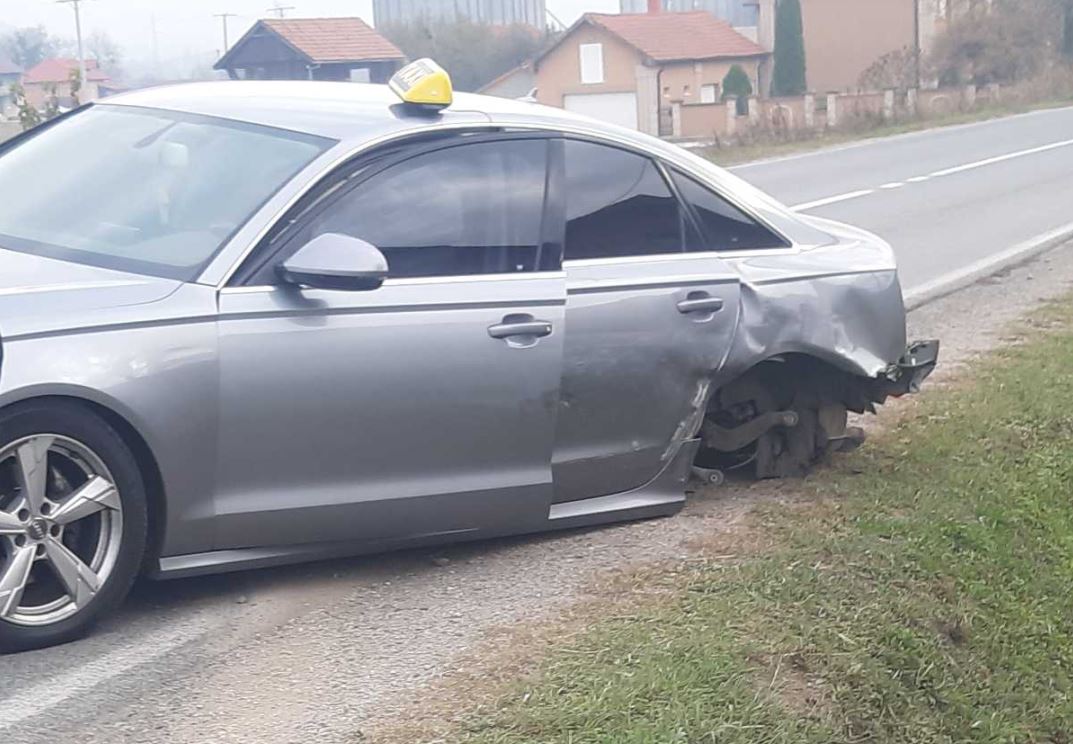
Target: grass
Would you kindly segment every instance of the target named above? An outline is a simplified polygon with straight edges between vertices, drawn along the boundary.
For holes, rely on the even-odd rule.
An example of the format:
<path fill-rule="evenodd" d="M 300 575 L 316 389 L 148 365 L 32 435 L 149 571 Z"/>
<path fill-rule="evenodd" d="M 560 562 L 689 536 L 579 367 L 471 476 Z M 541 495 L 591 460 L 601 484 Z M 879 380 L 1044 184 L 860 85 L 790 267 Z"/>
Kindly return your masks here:
<path fill-rule="evenodd" d="M 1073 308 L 1056 306 L 1041 316 L 1024 344 L 997 353 L 980 364 L 973 380 L 923 399 L 870 446 L 806 482 L 802 500 L 761 508 L 753 528 L 770 540 L 769 546 L 734 557 L 713 555 L 669 569 L 661 579 L 673 589 L 625 613 L 607 617 L 552 651 L 534 676 L 517 684 L 492 710 L 469 720 L 452 740 L 478 744 L 536 743 L 805 742 L 1073 742 Z"/>
<path fill-rule="evenodd" d="M 1032 111 L 1067 106 L 1072 102 L 1069 97 L 1031 104 L 1014 103 L 988 106 L 969 112 L 955 113 L 936 118 L 918 119 L 880 125 L 864 129 L 833 130 L 804 133 L 800 139 L 786 140 L 770 139 L 731 145 L 721 148 L 705 148 L 697 151 L 718 165 L 726 167 L 764 159 L 802 153 L 850 143 L 939 128 L 990 120 Z"/>

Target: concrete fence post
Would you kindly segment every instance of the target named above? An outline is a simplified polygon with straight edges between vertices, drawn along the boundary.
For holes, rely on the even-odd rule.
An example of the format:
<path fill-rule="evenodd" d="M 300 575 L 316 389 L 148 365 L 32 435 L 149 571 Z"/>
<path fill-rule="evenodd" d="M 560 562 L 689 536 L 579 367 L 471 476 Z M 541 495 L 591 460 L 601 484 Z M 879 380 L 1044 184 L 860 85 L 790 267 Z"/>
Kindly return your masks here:
<path fill-rule="evenodd" d="M 883 119 L 889 121 L 894 119 L 895 113 L 895 90 L 891 89 L 884 90 L 882 115 Z"/>
<path fill-rule="evenodd" d="M 737 101 L 732 98 L 726 101 L 724 105 L 725 127 L 725 134 L 727 137 L 736 135 L 737 125 Z"/>
<path fill-rule="evenodd" d="M 989 103 L 996 104 L 1001 101 L 1001 85 L 997 82 L 989 84 Z"/>
<path fill-rule="evenodd" d="M 753 96 L 748 99 L 748 115 L 750 126 L 756 126 L 760 123 L 761 117 L 760 106 L 760 102 L 758 98 Z"/>
<path fill-rule="evenodd" d="M 906 93 L 906 108 L 907 114 L 911 117 L 916 117 L 918 112 L 918 99 L 919 91 L 915 88 L 909 88 Z"/>
<path fill-rule="evenodd" d="M 963 98 L 963 103 L 966 108 L 972 108 L 976 106 L 977 92 L 977 87 L 971 84 L 965 87 Z"/>
<path fill-rule="evenodd" d="M 838 113 L 839 97 L 837 93 L 829 93 L 827 96 L 827 123 L 829 127 L 833 128 L 838 126 L 839 122 L 839 111 Z"/>
<path fill-rule="evenodd" d="M 815 95 L 811 93 L 806 93 L 803 99 L 804 121 L 804 127 L 808 129 L 815 129 Z"/>
<path fill-rule="evenodd" d="M 682 103 L 677 101 L 672 103 L 672 108 L 671 112 L 672 116 L 672 136 L 676 138 L 682 137 Z"/>

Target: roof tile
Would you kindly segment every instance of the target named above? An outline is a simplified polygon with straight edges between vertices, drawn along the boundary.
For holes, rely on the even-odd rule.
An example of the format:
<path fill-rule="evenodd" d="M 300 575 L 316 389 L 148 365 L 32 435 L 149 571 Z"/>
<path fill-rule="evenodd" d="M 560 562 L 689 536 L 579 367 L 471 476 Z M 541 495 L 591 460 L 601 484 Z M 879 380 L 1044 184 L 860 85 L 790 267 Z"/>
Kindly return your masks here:
<path fill-rule="evenodd" d="M 660 62 L 754 56 L 766 54 L 763 48 L 738 32 L 728 23 L 705 11 L 640 14 L 586 14 L 585 19 L 610 31 L 655 61 Z"/>
<path fill-rule="evenodd" d="M 50 58 L 44 60 L 26 72 L 24 80 L 25 84 L 61 83 L 70 80 L 71 74 L 79 68 L 79 64 L 76 59 L 62 58 Z M 85 60 L 87 80 L 98 82 L 109 81 L 109 76 L 99 68 L 96 60 Z"/>
<path fill-rule="evenodd" d="M 267 19 L 261 22 L 316 63 L 322 63 L 361 60 L 387 60 L 404 59 L 403 53 L 389 41 L 370 27 L 359 17 L 347 18 Z"/>

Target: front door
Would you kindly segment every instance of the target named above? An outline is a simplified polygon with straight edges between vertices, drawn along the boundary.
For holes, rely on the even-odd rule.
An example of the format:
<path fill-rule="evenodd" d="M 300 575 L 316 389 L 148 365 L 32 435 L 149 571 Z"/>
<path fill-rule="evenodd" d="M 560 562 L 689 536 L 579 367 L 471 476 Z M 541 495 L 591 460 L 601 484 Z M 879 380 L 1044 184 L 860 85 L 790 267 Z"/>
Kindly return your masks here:
<path fill-rule="evenodd" d="M 552 494 L 551 459 L 562 355 L 565 288 L 556 250 L 546 254 L 543 236 L 548 139 L 513 139 L 443 144 L 366 168 L 353 187 L 312 211 L 274 260 L 281 260 L 316 235 L 330 232 L 354 235 L 382 249 L 392 273 L 382 288 L 364 293 L 270 286 L 271 265 L 246 286 L 223 291 L 220 298 L 221 398 L 217 549 L 330 541 L 382 541 L 538 524 L 546 517 Z"/>
<path fill-rule="evenodd" d="M 554 457 L 555 499 L 558 503 L 628 491 L 645 485 L 662 471 L 684 441 L 696 434 L 714 378 L 729 350 L 737 322 L 740 289 L 738 275 L 715 255 L 685 252 L 700 240 L 694 220 L 672 192 L 663 170 L 647 157 L 599 143 L 569 140 L 565 144 L 565 200 L 567 215 L 564 264 L 568 291 L 563 377 Z"/>

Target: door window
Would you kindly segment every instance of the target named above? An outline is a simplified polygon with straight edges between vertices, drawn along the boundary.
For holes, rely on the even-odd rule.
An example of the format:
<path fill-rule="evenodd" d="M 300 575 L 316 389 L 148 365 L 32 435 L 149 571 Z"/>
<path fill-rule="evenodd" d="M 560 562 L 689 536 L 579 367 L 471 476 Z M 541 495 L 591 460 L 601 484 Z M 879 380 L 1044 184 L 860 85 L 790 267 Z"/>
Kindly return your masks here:
<path fill-rule="evenodd" d="M 788 244 L 781 238 L 712 191 L 691 178 L 672 171 L 672 177 L 683 198 L 694 209 L 705 237 L 699 241 L 690 240 L 686 250 L 694 251 L 728 251 L 783 248 Z"/>
<path fill-rule="evenodd" d="M 582 141 L 568 140 L 565 145 L 566 199 L 567 222 L 565 258 L 570 260 L 677 253 L 683 251 L 684 214 L 660 172 L 650 159 L 616 148 Z"/>
<path fill-rule="evenodd" d="M 388 260 L 390 277 L 421 277 L 525 272 L 557 267 L 558 256 L 542 256 L 541 233 L 545 196 L 547 140 L 513 140 L 462 145 L 419 155 L 374 175 L 312 219 L 297 242 L 301 245 L 320 234 L 335 232 L 359 238 L 379 248 Z"/>

